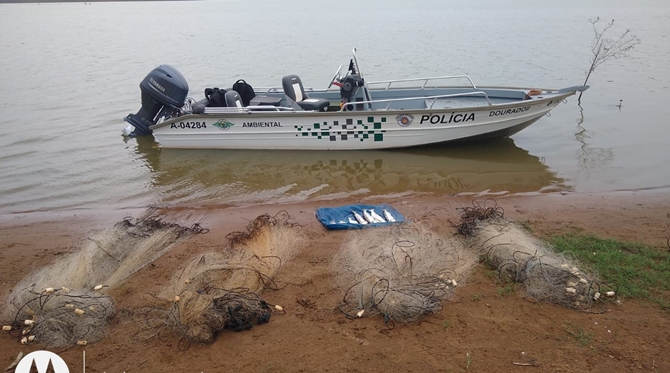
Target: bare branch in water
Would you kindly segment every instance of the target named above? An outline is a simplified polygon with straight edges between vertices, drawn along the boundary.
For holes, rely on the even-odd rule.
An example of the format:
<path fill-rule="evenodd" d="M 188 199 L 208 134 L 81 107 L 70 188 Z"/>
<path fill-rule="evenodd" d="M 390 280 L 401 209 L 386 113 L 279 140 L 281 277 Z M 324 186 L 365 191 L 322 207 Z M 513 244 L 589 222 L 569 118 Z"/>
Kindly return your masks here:
<path fill-rule="evenodd" d="M 617 39 L 609 39 L 604 36 L 614 26 L 614 19 L 601 28 L 599 26 L 601 21 L 598 16 L 596 19 L 590 19 L 589 21 L 592 25 L 594 33 L 594 38 L 592 44 L 592 53 L 591 64 L 589 68 L 586 72 L 586 76 L 583 85 L 586 85 L 589 78 L 596 68 L 610 59 L 616 59 L 628 56 L 629 51 L 641 43 L 639 39 L 636 35 L 632 34 L 630 29 L 626 29 Z M 577 101 L 581 104 L 581 97 L 583 93 L 581 91 Z"/>

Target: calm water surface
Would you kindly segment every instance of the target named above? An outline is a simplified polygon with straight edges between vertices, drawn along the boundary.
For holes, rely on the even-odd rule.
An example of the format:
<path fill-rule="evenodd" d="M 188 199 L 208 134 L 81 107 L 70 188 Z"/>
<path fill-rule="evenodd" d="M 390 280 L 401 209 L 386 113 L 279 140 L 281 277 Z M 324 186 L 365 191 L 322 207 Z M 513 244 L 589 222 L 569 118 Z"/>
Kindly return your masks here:
<path fill-rule="evenodd" d="M 579 192 L 669 187 L 670 167 L 668 108 L 670 93 L 670 2 L 649 0 L 639 4 L 618 0 L 543 2 L 524 0 L 509 2 L 486 0 L 450 2 L 431 0 L 413 2 L 380 0 L 338 2 L 289 0 L 280 2 L 232 0 L 228 1 L 35 4 L 0 5 L 0 52 L 3 62 L 0 72 L 0 213 L 110 209 L 157 205 L 238 204 L 291 201 L 347 195 L 480 192 L 505 193 L 569 190 Z M 228 86 L 241 77 L 256 86 L 279 86 L 283 75 L 298 73 L 307 86 L 325 88 L 338 64 L 347 62 L 351 48 L 357 46 L 360 64 L 367 79 L 376 80 L 422 76 L 469 74 L 477 84 L 559 88 L 582 83 L 589 62 L 592 33 L 589 18 L 616 19 L 616 34 L 629 27 L 643 41 L 627 58 L 608 62 L 592 76 L 580 110 L 574 97 L 537 123 L 507 140 L 451 147 L 393 151 L 330 152 L 187 151 L 157 148 L 151 139 L 122 139 L 123 116 L 140 108 L 139 82 L 154 67 L 165 62 L 178 68 L 188 80 L 192 96 L 200 98 L 205 87 Z"/>

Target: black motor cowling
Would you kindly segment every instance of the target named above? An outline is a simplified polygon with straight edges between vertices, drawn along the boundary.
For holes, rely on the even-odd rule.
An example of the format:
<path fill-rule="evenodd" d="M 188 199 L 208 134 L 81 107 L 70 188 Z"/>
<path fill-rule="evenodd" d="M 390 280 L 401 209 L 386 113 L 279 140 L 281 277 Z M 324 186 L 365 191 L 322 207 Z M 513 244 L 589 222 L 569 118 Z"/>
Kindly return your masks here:
<path fill-rule="evenodd" d="M 340 89 L 340 94 L 342 98 L 349 99 L 355 96 L 359 88 L 365 85 L 363 78 L 359 75 L 347 75 L 342 79 Z"/>
<path fill-rule="evenodd" d="M 151 134 L 150 126 L 154 125 L 161 116 L 159 113 L 163 114 L 167 111 L 172 111 L 180 109 L 183 106 L 189 90 L 188 84 L 182 74 L 176 69 L 169 65 L 161 65 L 150 72 L 143 80 L 140 84 L 142 105 L 139 111 L 135 114 L 129 114 L 124 120 L 135 127 L 135 135 L 147 135 Z"/>

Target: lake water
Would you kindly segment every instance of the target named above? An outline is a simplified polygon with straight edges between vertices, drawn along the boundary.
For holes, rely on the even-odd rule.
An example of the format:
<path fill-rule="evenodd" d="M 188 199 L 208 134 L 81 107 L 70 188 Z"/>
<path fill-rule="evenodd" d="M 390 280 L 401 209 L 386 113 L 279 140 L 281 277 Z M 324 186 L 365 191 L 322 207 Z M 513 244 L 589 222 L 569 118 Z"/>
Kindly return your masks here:
<path fill-rule="evenodd" d="M 0 4 L 0 108 L 0 214 L 115 209 L 160 205 L 241 204 L 291 201 L 349 195 L 401 195 L 420 192 L 443 194 L 468 192 L 509 193 L 557 191 L 595 192 L 670 187 L 670 165 L 668 107 L 670 100 L 670 3 L 663 1 L 634 2 L 614 0 L 544 2 L 527 0 L 504 2 L 493 0 L 452 1 L 432 0 L 407 1 L 391 0 L 344 1 L 298 0 L 274 1 L 234 0 L 227 1 L 30 4 Z M 228 86 L 241 77 L 254 86 L 280 86 L 282 76 L 297 73 L 308 86 L 325 87 L 339 64 L 347 62 L 354 45 L 366 79 L 377 80 L 423 76 L 467 74 L 479 85 L 523 86 L 557 88 L 581 84 L 589 64 L 592 29 L 588 19 L 598 17 L 616 20 L 611 36 L 615 38 L 627 27 L 643 41 L 626 58 L 607 62 L 588 80 L 592 88 L 583 95 L 581 111 L 574 96 L 529 128 L 507 140 L 450 147 L 392 151 L 338 152 L 198 151 L 159 149 L 149 138 L 123 140 L 123 116 L 140 109 L 139 81 L 158 64 L 171 64 L 185 74 L 194 97 L 200 98 L 205 87 Z"/>

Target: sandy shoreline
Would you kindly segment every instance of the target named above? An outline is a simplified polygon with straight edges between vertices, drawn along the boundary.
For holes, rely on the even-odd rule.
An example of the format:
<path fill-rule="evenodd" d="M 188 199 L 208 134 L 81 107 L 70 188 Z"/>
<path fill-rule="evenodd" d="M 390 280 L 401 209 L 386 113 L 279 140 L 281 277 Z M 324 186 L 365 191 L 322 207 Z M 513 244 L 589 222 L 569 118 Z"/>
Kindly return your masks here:
<path fill-rule="evenodd" d="M 87 347 L 87 371 L 159 371 L 190 372 L 232 370 L 254 371 L 462 371 L 466 366 L 466 356 L 470 356 L 470 369 L 476 371 L 518 371 L 520 367 L 511 363 L 533 360 L 544 371 L 560 372 L 649 370 L 670 371 L 670 360 L 665 349 L 670 343 L 670 324 L 666 312 L 645 303 L 624 301 L 605 314 L 586 314 L 545 304 L 534 304 L 523 299 L 521 291 L 505 298 L 496 295 L 496 286 L 482 266 L 470 281 L 458 289 L 457 299 L 445 305 L 440 313 L 428 316 L 419 323 L 388 330 L 380 318 L 349 320 L 335 310 L 341 294 L 334 289 L 328 263 L 346 232 L 325 230 L 313 215 L 316 208 L 358 202 L 355 198 L 333 201 L 314 201 L 284 205 L 217 208 L 174 208 L 162 211 L 168 220 L 187 226 L 197 222 L 211 231 L 179 243 L 167 254 L 129 279 L 123 290 L 110 289 L 119 309 L 132 309 L 141 305 L 146 294 L 156 291 L 183 262 L 193 255 L 223 246 L 226 234 L 243 229 L 250 220 L 263 213 L 274 214 L 285 209 L 296 223 L 301 224 L 309 241 L 306 249 L 282 270 L 280 279 L 302 286 L 288 286 L 281 290 L 264 292 L 263 296 L 285 306 L 287 314 L 274 317 L 270 323 L 239 333 L 224 331 L 213 345 L 192 346 L 186 351 L 177 351 L 175 339 L 153 340 L 140 344 L 128 340 L 132 331 L 120 319 L 104 341 Z M 670 230 L 670 194 L 665 190 L 596 194 L 508 195 L 494 198 L 507 217 L 528 224 L 538 236 L 570 232 L 642 242 L 660 250 L 666 249 Z M 0 294 L 4 298 L 12 287 L 27 274 L 76 249 L 92 230 L 108 227 L 126 216 L 138 217 L 139 211 L 115 211 L 104 214 L 64 213 L 0 216 Z M 458 220 L 457 207 L 471 206 L 473 200 L 484 201 L 485 197 L 469 196 L 416 196 L 366 199 L 364 203 L 389 203 L 411 220 L 429 222 L 435 231 L 446 234 L 455 232 L 448 222 Z M 39 345 L 23 346 L 5 333 L 0 338 L 0 365 L 8 366 L 19 351 L 39 350 Z M 590 344 L 582 347 L 565 329 L 565 324 L 578 325 L 593 336 Z M 62 354 L 73 372 L 82 369 L 81 348 L 73 348 Z"/>

